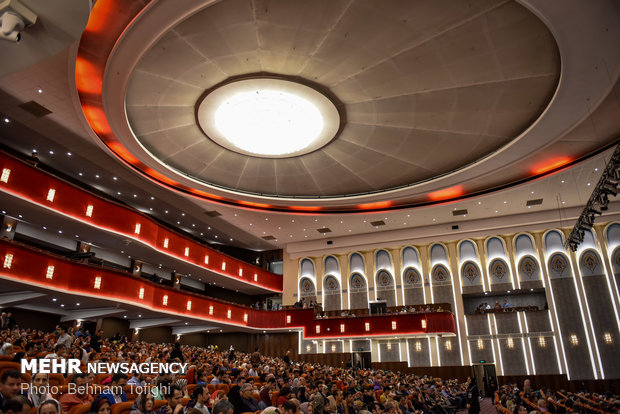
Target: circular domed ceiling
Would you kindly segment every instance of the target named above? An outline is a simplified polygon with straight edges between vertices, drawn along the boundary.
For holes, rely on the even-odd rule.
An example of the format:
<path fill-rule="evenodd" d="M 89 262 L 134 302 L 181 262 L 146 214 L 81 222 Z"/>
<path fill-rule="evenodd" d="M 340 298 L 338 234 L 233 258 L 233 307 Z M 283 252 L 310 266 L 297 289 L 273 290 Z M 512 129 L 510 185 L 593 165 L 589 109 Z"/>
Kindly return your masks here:
<path fill-rule="evenodd" d="M 245 193 L 283 197 L 338 197 L 385 191 L 437 178 L 482 159 L 511 142 L 540 116 L 553 96 L 559 80 L 560 60 L 555 40 L 547 28 L 535 15 L 514 1 L 438 1 L 284 0 L 276 1 L 226 0 L 207 5 L 164 32 L 137 62 L 128 84 L 125 98 L 128 123 L 142 147 L 168 167 L 205 184 Z M 339 133 L 331 141 L 311 152 L 287 158 L 266 158 L 244 154 L 221 146 L 202 130 L 197 121 L 198 106 L 212 88 L 244 77 L 273 77 L 277 76 L 309 86 L 332 98 L 340 113 Z"/>

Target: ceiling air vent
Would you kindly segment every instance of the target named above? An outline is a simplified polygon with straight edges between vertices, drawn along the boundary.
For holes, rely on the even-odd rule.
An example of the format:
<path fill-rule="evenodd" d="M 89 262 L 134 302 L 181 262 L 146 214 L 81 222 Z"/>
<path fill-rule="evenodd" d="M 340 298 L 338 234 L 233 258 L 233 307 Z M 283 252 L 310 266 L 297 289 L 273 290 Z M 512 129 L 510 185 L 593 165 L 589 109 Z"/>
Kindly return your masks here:
<path fill-rule="evenodd" d="M 34 101 L 29 101 L 18 106 L 28 112 L 34 116 L 40 118 L 47 115 L 52 113 L 52 112 L 38 103 Z"/>
<path fill-rule="evenodd" d="M 316 230 L 318 231 L 318 232 L 323 234 L 331 232 L 331 229 L 329 228 L 321 228 Z"/>
<path fill-rule="evenodd" d="M 380 221 L 376 221 L 370 222 L 371 225 L 375 227 L 379 226 L 383 226 L 387 224 L 382 220 L 378 220 Z"/>
<path fill-rule="evenodd" d="M 467 209 L 462 209 L 460 210 L 453 210 L 452 212 L 453 216 L 460 216 L 469 214 Z"/>
<path fill-rule="evenodd" d="M 532 200 L 527 200 L 526 205 L 527 206 L 541 205 L 543 203 L 543 199 L 530 199 Z"/>
<path fill-rule="evenodd" d="M 211 210 L 213 211 L 206 211 L 205 214 L 210 217 L 218 217 L 222 215 L 222 214 L 215 210 Z"/>
<path fill-rule="evenodd" d="M 270 235 L 266 236 L 263 236 L 262 239 L 268 241 L 272 241 L 277 239 L 274 236 Z"/>

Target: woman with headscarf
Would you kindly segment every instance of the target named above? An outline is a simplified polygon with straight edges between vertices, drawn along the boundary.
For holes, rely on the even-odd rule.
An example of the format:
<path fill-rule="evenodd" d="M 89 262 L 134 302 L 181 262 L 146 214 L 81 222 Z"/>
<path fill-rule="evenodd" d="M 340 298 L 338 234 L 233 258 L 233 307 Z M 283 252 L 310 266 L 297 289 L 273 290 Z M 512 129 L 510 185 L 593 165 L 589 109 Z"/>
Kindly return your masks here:
<path fill-rule="evenodd" d="M 42 402 L 38 407 L 37 414 L 62 414 L 62 407 L 59 401 L 52 398 Z"/>
<path fill-rule="evenodd" d="M 110 403 L 108 399 L 104 397 L 102 397 L 94 400 L 91 405 L 90 409 L 89 414 L 110 414 L 111 412 L 111 407 Z"/>
<path fill-rule="evenodd" d="M 155 400 L 153 394 L 147 391 L 142 393 L 136 399 L 131 409 L 129 414 L 155 414 L 154 408 L 154 404 Z"/>
<path fill-rule="evenodd" d="M 38 373 L 33 375 L 31 381 L 27 396 L 28 400 L 31 402 L 34 407 L 39 407 L 42 402 L 54 399 L 48 391 L 49 381 L 49 375 L 44 373 Z"/>

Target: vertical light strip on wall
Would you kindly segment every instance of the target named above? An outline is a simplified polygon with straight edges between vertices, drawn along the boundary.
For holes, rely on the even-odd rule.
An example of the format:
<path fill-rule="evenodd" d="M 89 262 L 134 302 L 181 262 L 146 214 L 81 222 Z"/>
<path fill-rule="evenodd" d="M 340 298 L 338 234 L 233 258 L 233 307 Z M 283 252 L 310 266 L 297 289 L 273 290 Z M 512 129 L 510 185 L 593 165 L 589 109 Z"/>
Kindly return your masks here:
<path fill-rule="evenodd" d="M 462 341 L 460 337 L 460 330 L 458 320 L 458 316 L 456 296 L 454 284 L 455 282 L 453 272 L 449 270 L 451 268 L 446 265 L 446 269 L 448 269 L 450 273 L 450 278 L 451 288 L 453 296 L 453 307 L 452 311 L 454 314 L 456 321 L 455 325 L 457 329 L 457 339 L 461 364 L 463 366 L 463 354 L 462 345 L 463 347 Z"/>
<path fill-rule="evenodd" d="M 523 318 L 524 320 L 528 346 L 531 358 L 532 371 L 533 375 L 536 375 L 536 371 L 534 357 L 531 344 L 531 340 L 529 336 L 529 329 L 527 321 L 527 315 L 524 311 L 523 314 Z"/>
<path fill-rule="evenodd" d="M 604 370 L 599 351 L 598 342 L 596 336 L 596 332 L 592 320 L 587 295 L 583 281 L 581 269 L 579 266 L 579 258 L 577 258 L 577 275 L 576 280 L 578 278 L 581 289 L 583 293 L 583 302 L 585 305 L 588 317 L 590 324 L 590 331 L 591 331 L 594 343 L 594 347 L 599 365 L 601 374 L 601 379 L 605 379 L 605 375 Z M 586 334 L 586 338 L 589 345 L 589 336 L 587 332 L 585 320 L 584 321 L 584 329 Z M 595 380 L 596 378 L 596 368 L 593 364 L 593 368 L 595 372 Z M 600 252 L 596 251 L 600 258 L 601 257 Z M 589 352 L 592 352 L 591 348 Z"/>
<path fill-rule="evenodd" d="M 406 344 L 407 359 L 408 367 L 411 367 L 410 353 L 409 340 L 410 339 L 405 339 L 406 343 Z"/>
<path fill-rule="evenodd" d="M 582 320 L 584 331 L 589 352 L 590 356 L 592 369 L 593 369 L 594 379 L 598 379 L 598 374 L 594 357 L 592 346 L 588 332 L 588 327 L 585 316 L 577 282 L 576 278 L 581 281 L 581 274 L 578 268 L 576 273 L 572 265 L 572 261 L 567 256 L 567 260 L 571 269 L 573 277 L 572 276 L 575 292 L 577 297 L 580 313 Z M 590 325 L 592 330 L 593 330 L 592 324 Z M 599 364 L 600 362 L 600 355 L 599 357 Z M 585 289 L 584 291 L 584 297 L 585 295 Z M 602 373 L 602 366 L 601 371 Z M 582 287 L 583 290 L 583 284 Z M 587 308 L 587 302 L 586 305 Z M 591 318 L 590 321 L 591 324 Z M 598 355 L 598 349 L 597 352 Z"/>
<path fill-rule="evenodd" d="M 429 281 L 431 300 L 430 304 L 434 304 L 433 284 L 433 268 L 431 265 L 431 271 L 429 275 Z"/>
<path fill-rule="evenodd" d="M 471 353 L 471 349 L 470 345 L 468 327 L 467 317 L 465 314 L 464 316 L 465 332 L 466 336 L 467 348 L 469 360 L 469 365 L 473 364 Z"/>
<path fill-rule="evenodd" d="M 427 336 L 428 344 L 428 352 L 429 366 L 433 367 L 432 358 L 431 345 L 431 341 L 430 336 Z"/>
<path fill-rule="evenodd" d="M 492 349 L 492 353 L 494 362 L 497 366 L 498 363 L 498 360 L 496 356 L 495 348 L 494 343 L 491 322 L 490 318 L 490 314 L 487 314 L 487 318 L 488 324 L 489 329 L 490 341 Z"/>
<path fill-rule="evenodd" d="M 437 354 L 438 365 L 440 368 L 441 364 L 440 353 L 440 348 L 439 343 L 438 336 L 435 336 L 435 340 L 436 344 Z"/>
<path fill-rule="evenodd" d="M 499 337 L 496 338 L 497 342 L 500 366 L 500 372 L 503 377 L 504 374 L 503 363 L 501 349 L 501 343 Z M 495 316 L 495 314 L 493 314 L 493 322 L 495 326 L 497 333 L 497 324 Z"/>
<path fill-rule="evenodd" d="M 530 375 L 529 363 L 528 360 L 525 345 L 525 341 L 523 337 L 523 332 L 521 320 L 522 315 L 525 319 L 525 313 L 523 312 L 517 312 L 517 317 L 519 328 L 520 334 L 521 332 L 521 337 L 522 349 L 526 371 L 527 375 Z M 530 347 L 530 351 L 531 353 L 531 349 Z"/>
<path fill-rule="evenodd" d="M 616 283 L 615 276 L 614 266 L 612 261 L 613 255 L 613 250 L 611 256 L 608 248 L 607 250 L 607 256 L 609 262 L 609 266 L 610 274 L 605 268 L 605 278 L 608 288 L 610 296 L 610 299 L 612 303 L 618 329 L 620 332 L 620 321 L 619 312 L 616 304 L 615 295 L 614 291 L 612 287 L 609 278 L 613 281 L 616 292 L 618 292 L 618 287 Z"/>
<path fill-rule="evenodd" d="M 553 336 L 555 346 L 555 350 L 558 363 L 559 373 L 561 374 L 563 373 L 561 361 L 556 340 L 556 332 L 553 332 Z M 568 368 L 568 364 L 566 359 L 565 352 L 562 339 L 560 343 L 565 364 L 565 370 L 567 375 L 567 379 L 570 380 L 570 373 Z M 551 310 L 548 310 L 548 314 L 550 326 L 551 330 L 553 331 L 553 322 L 551 314 Z M 558 324 L 558 330 L 557 334 L 562 338 L 561 330 L 559 326 L 559 321 Z M 552 301 L 554 304 L 554 310 L 555 308 L 555 304 L 553 298 L 553 293 L 552 296 Z M 552 290 L 550 287 L 549 291 L 552 292 Z"/>
<path fill-rule="evenodd" d="M 557 309 L 552 286 L 551 279 L 549 276 L 550 280 L 549 290 L 551 296 L 553 307 L 553 316 L 556 322 L 559 338 L 560 336 L 560 343 L 562 351 L 562 354 L 564 358 L 564 363 L 567 376 L 567 379 L 570 380 L 570 372 L 562 338 L 562 333 L 557 314 Z M 553 323 L 551 317 L 551 310 L 549 310 L 550 326 L 553 332 Z M 547 258 L 546 269 L 549 269 L 548 262 L 549 258 Z M 558 356 L 558 362 L 560 359 L 558 354 Z M 554 334 L 554 340 L 555 338 L 555 332 Z"/>

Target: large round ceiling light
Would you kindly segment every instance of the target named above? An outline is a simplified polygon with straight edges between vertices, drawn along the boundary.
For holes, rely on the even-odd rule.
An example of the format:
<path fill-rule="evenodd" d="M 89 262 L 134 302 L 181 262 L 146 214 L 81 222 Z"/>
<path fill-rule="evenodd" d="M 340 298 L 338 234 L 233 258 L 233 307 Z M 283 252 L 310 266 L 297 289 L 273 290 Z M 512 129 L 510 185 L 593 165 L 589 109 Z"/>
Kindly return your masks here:
<path fill-rule="evenodd" d="M 337 134 L 340 124 L 339 114 L 334 104 L 326 96 L 314 89 L 302 84 L 281 79 L 260 78 L 241 80 L 226 84 L 210 92 L 198 105 L 198 121 L 205 134 L 215 142 L 233 151 L 252 156 L 274 158 L 282 158 L 295 156 L 311 152 L 327 144 Z"/>

